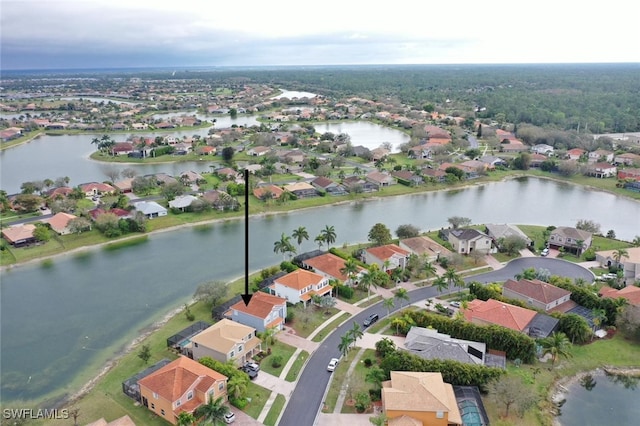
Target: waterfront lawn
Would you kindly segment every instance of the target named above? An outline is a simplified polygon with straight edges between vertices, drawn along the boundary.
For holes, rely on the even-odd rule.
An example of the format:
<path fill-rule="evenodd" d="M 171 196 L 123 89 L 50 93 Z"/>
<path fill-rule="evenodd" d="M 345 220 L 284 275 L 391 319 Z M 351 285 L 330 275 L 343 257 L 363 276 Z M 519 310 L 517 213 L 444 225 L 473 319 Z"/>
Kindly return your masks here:
<path fill-rule="evenodd" d="M 267 415 L 264 420 L 265 426 L 275 426 L 276 422 L 279 417 L 281 412 L 285 405 L 286 399 L 283 394 L 278 394 L 275 399 Z"/>
<path fill-rule="evenodd" d="M 292 364 L 285 378 L 286 381 L 291 382 L 295 382 L 297 379 L 299 374 L 309 357 L 310 356 L 308 352 L 303 349 L 298 355 L 294 362 Z"/>
<path fill-rule="evenodd" d="M 306 338 L 321 325 L 327 320 L 340 311 L 336 308 L 320 308 L 312 305 L 305 307 L 300 303 L 292 307 L 288 307 L 288 310 L 293 313 L 294 316 L 292 321 L 288 325 L 293 328 L 297 335 L 301 337 Z"/>
<path fill-rule="evenodd" d="M 275 338 L 274 344 L 267 346 L 271 351 L 271 353 L 263 358 L 260 363 L 260 369 L 265 372 L 277 377 L 279 377 L 284 367 L 294 353 L 296 348 L 285 343 L 279 341 Z M 280 367 L 274 367 L 272 364 L 273 360 L 278 356 L 281 357 Z M 265 352 L 268 353 L 268 348 Z M 263 351 L 265 350 L 263 346 Z"/>

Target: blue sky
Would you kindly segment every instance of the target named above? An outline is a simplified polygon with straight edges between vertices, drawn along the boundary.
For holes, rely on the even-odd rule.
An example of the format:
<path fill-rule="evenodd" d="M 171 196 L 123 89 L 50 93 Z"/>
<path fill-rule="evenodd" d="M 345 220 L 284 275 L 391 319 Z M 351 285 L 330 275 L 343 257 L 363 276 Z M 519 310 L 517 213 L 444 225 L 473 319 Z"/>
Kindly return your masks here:
<path fill-rule="evenodd" d="M 215 0 L 0 0 L 0 20 L 1 34 L 0 65 L 3 70 L 25 69 L 133 67 L 391 64 L 548 63 L 603 62 L 640 62 L 639 36 L 636 29 L 640 6 L 627 0 L 610 0 L 606 2 L 576 2 L 541 0 L 526 3 L 503 0 L 458 0 L 453 2 L 408 0 L 377 2 L 357 0 L 324 0 L 320 2 L 305 2 L 298 0 L 247 0 L 235 2 Z"/>

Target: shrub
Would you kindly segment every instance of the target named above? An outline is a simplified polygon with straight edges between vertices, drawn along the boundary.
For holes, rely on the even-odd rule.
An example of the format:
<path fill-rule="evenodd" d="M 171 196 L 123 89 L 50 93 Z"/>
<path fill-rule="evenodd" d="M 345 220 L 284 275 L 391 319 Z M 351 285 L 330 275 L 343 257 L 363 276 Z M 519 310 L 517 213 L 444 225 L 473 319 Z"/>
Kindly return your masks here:
<path fill-rule="evenodd" d="M 364 412 L 370 405 L 371 403 L 371 399 L 368 393 L 366 392 L 360 392 L 356 395 L 355 402 L 355 406 L 356 410 L 360 413 Z"/>
<path fill-rule="evenodd" d="M 369 394 L 371 401 L 375 401 L 374 402 L 382 400 L 381 399 L 381 389 L 369 389 Z"/>
<path fill-rule="evenodd" d="M 283 359 L 281 355 L 274 355 L 271 360 L 271 364 L 273 368 L 278 368 L 282 366 L 282 361 Z"/>
<path fill-rule="evenodd" d="M 235 407 L 241 410 L 243 410 L 246 406 L 248 402 L 246 398 L 229 398 L 230 403 Z"/>
<path fill-rule="evenodd" d="M 372 364 L 372 360 L 370 358 L 366 358 L 365 360 L 364 358 L 364 363 L 365 367 L 370 368 Z"/>
<path fill-rule="evenodd" d="M 351 287 L 343 285 L 338 285 L 337 287 L 337 291 L 338 295 L 343 297 L 346 299 L 350 299 L 354 296 L 354 291 Z"/>
<path fill-rule="evenodd" d="M 293 310 L 289 309 L 288 308 L 287 313 L 285 320 L 287 322 L 291 322 L 294 320 L 295 316 L 295 314 Z"/>
<path fill-rule="evenodd" d="M 283 261 L 280 265 L 280 269 L 289 273 L 294 271 L 298 269 L 298 266 L 295 265 L 291 262 L 287 261 Z"/>

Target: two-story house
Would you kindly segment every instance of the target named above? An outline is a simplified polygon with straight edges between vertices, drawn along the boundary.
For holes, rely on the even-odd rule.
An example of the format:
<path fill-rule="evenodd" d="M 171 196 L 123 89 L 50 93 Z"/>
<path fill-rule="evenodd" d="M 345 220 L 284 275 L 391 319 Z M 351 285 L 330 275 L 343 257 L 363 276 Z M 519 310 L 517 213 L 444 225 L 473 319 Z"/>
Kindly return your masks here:
<path fill-rule="evenodd" d="M 452 229 L 447 232 L 447 239 L 456 253 L 467 254 L 471 253 L 473 251 L 481 252 L 486 254 L 492 252 L 492 239 L 486 234 L 473 228 L 463 228 L 459 229 Z"/>
<path fill-rule="evenodd" d="M 298 269 L 290 273 L 276 279 L 273 284 L 269 287 L 271 294 L 285 298 L 289 303 L 296 304 L 301 302 L 306 306 L 311 299 L 313 295 L 323 296 L 330 295 L 332 290 L 328 277 L 303 269 Z"/>
<path fill-rule="evenodd" d="M 583 251 L 590 247 L 592 242 L 592 233 L 571 227 L 558 227 L 552 231 L 549 237 L 549 246 L 556 249 L 563 247 L 565 250 L 578 255 L 581 255 Z"/>
<path fill-rule="evenodd" d="M 286 299 L 259 291 L 251 297 L 249 304 L 245 304 L 243 299 L 231 306 L 225 316 L 230 319 L 241 324 L 254 328 L 258 332 L 263 332 L 270 327 L 279 330 L 283 329 L 287 313 Z"/>
<path fill-rule="evenodd" d="M 345 260 L 331 253 L 325 253 L 318 256 L 306 259 L 301 262 L 303 267 L 330 279 L 337 279 L 348 285 L 352 285 L 352 279 L 343 272 L 342 271 L 345 267 Z M 359 266 L 357 268 L 358 271 L 353 278 L 353 281 L 357 282 L 365 269 Z"/>
<path fill-rule="evenodd" d="M 520 300 L 530 305 L 535 308 L 543 310 L 547 312 L 554 310 L 558 310 L 562 305 L 570 301 L 571 292 L 542 281 L 536 279 L 532 280 L 522 279 L 518 281 L 510 279 L 504 283 L 502 291 L 503 296 L 508 298 Z"/>
<path fill-rule="evenodd" d="M 364 262 L 368 264 L 377 264 L 382 271 L 390 271 L 396 269 L 396 268 L 405 269 L 408 260 L 411 253 L 395 244 L 388 244 L 383 246 L 371 247 L 364 250 Z"/>
<path fill-rule="evenodd" d="M 143 378 L 138 381 L 142 405 L 172 424 L 177 424 L 178 416 L 183 412 L 192 413 L 200 406 L 221 397 L 227 399 L 227 377 L 185 356 L 181 357 Z"/>
<path fill-rule="evenodd" d="M 252 357 L 261 351 L 261 340 L 256 337 L 256 329 L 252 327 L 227 319 L 222 319 L 208 328 L 202 331 L 191 338 L 191 349 L 194 359 L 198 360 L 203 357 L 210 357 L 219 361 L 224 362 L 232 360 L 238 365 L 242 365 L 251 360 Z"/>

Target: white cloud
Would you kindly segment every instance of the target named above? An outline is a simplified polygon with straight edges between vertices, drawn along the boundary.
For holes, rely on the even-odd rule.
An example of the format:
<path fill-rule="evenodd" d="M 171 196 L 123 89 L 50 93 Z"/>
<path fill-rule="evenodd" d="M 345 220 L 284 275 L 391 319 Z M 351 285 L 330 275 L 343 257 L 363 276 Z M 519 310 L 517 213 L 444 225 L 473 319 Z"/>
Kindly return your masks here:
<path fill-rule="evenodd" d="M 2 0 L 2 68 L 18 68 L 26 66 L 48 67 L 48 61 L 56 61 L 54 54 L 72 59 L 74 67 L 82 66 L 82 55 L 105 66 L 119 59 L 133 65 L 151 65 L 154 61 L 160 65 L 179 59 L 183 65 L 244 65 L 297 64 L 391 63 L 619 62 L 640 62 L 634 18 L 638 16 L 638 5 L 621 0 L 613 0 L 595 5 L 546 0 L 525 4 L 502 0 L 439 2 L 420 2 L 401 0 L 381 4 L 358 0 L 330 0 L 304 5 L 298 0 L 247 0 L 239 2 L 199 0 L 164 1 L 146 0 Z M 136 57 L 145 59 L 145 64 L 135 64 Z"/>

